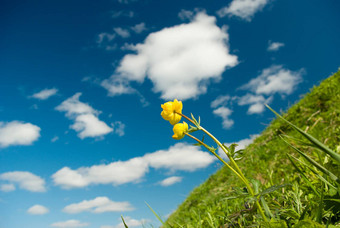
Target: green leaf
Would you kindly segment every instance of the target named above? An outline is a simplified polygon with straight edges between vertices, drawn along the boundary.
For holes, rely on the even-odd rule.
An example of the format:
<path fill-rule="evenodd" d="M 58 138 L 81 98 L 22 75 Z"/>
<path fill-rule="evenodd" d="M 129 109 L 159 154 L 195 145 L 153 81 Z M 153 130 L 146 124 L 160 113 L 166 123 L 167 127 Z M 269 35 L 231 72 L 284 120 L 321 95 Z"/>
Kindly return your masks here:
<path fill-rule="evenodd" d="M 265 195 L 273 192 L 284 187 L 291 185 L 292 184 L 284 184 L 280 185 L 274 185 L 264 190 L 258 194 L 256 195 L 261 197 Z"/>
<path fill-rule="evenodd" d="M 305 132 L 301 129 L 296 126 L 284 118 L 267 105 L 266 105 L 268 109 L 270 109 L 274 114 L 287 123 L 301 134 L 312 143 L 319 149 L 324 152 L 330 156 L 340 164 L 340 154 L 337 153 L 328 148 L 328 147 L 316 139 L 311 135 Z"/>

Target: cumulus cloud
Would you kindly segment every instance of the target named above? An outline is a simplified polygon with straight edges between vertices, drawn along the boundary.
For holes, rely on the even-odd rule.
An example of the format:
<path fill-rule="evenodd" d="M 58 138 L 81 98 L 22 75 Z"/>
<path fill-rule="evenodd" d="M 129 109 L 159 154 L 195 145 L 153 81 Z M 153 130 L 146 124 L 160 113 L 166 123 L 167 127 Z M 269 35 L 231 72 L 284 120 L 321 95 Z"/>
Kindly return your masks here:
<path fill-rule="evenodd" d="M 31 97 L 42 100 L 46 100 L 57 93 L 58 91 L 58 89 L 54 88 L 50 89 L 45 89 L 39 92 L 32 95 Z"/>
<path fill-rule="evenodd" d="M 49 211 L 49 209 L 44 206 L 36 204 L 37 205 L 35 205 L 31 207 L 27 210 L 27 213 L 34 215 L 40 215 L 47 214 Z"/>
<path fill-rule="evenodd" d="M 255 13 L 262 10 L 269 1 L 270 0 L 234 0 L 226 7 L 224 7 L 218 11 L 217 10 L 217 14 L 221 17 L 223 17 L 227 15 L 230 16 L 236 16 L 247 21 L 251 21 L 251 20 Z"/>
<path fill-rule="evenodd" d="M 4 181 L 8 181 L 11 185 L 17 185 L 20 187 L 19 188 L 34 192 L 45 192 L 46 190 L 45 184 L 45 180 L 40 177 L 33 174 L 29 172 L 18 171 L 14 171 L 12 172 L 8 172 L 0 174 L 0 180 Z M 13 186 L 9 188 L 12 188 L 14 191 Z"/>
<path fill-rule="evenodd" d="M 214 161 L 214 157 L 209 154 L 209 153 L 201 151 L 198 147 L 182 143 L 178 143 L 167 150 L 161 150 L 151 153 L 145 154 L 144 156 L 132 158 L 126 161 L 116 161 L 108 164 L 94 165 L 90 167 L 81 167 L 75 170 L 73 170 L 68 167 L 64 167 L 51 176 L 55 185 L 58 185 L 65 189 L 78 188 L 84 187 L 95 184 L 108 184 L 119 185 L 127 183 L 135 183 L 140 182 L 145 175 L 149 170 L 150 167 L 157 169 L 167 169 L 174 172 L 178 170 L 185 171 L 194 171 L 198 169 L 207 167 L 209 165 Z"/>
<path fill-rule="evenodd" d="M 40 137 L 40 127 L 37 126 L 30 123 L 26 123 L 18 121 L 13 121 L 9 122 L 0 122 L 0 147 L 5 147 L 17 145 L 30 145 Z"/>
<path fill-rule="evenodd" d="M 78 136 L 82 139 L 89 137 L 97 137 L 105 135 L 113 131 L 113 129 L 109 127 L 106 123 L 98 119 L 100 112 L 94 109 L 89 105 L 80 101 L 79 98 L 81 95 L 81 93 L 76 93 L 75 95 L 62 102 L 59 106 L 56 107 L 56 110 L 63 112 L 66 112 L 67 117 L 74 120 L 76 122 L 69 127 L 77 132 L 78 132 Z"/>
<path fill-rule="evenodd" d="M 83 223 L 78 220 L 66 220 L 68 221 L 63 221 L 54 223 L 49 226 L 61 228 L 72 228 L 81 227 L 85 227 L 91 225 L 88 223 L 84 223 L 83 221 Z"/>
<path fill-rule="evenodd" d="M 234 123 L 235 122 L 231 119 L 230 118 L 231 113 L 232 115 L 232 110 L 226 107 L 222 106 L 214 110 L 213 113 L 218 116 L 222 118 L 223 121 L 222 122 L 223 128 L 227 129 L 231 128 Z"/>
<path fill-rule="evenodd" d="M 171 176 L 173 177 L 169 177 L 163 180 L 159 183 L 160 185 L 165 187 L 168 186 L 169 186 L 182 181 L 182 177 L 176 176 Z"/>
<path fill-rule="evenodd" d="M 153 84 L 153 91 L 157 93 L 160 92 L 163 99 L 170 99 L 177 98 L 183 100 L 196 97 L 201 94 L 206 93 L 208 84 L 213 78 L 216 81 L 220 79 L 222 74 L 226 68 L 235 66 L 238 62 L 236 56 L 229 53 L 227 28 L 220 28 L 215 24 L 216 18 L 199 12 L 190 23 L 174 26 L 149 34 L 144 42 L 134 46 L 134 50 L 137 54 L 128 54 L 124 56 L 112 77 L 103 81 L 102 86 L 108 90 L 111 96 L 125 94 L 134 92 L 130 85 L 131 80 L 141 83 L 147 78 L 151 80 Z"/>
<path fill-rule="evenodd" d="M 284 95 L 288 95 L 292 93 L 296 87 L 302 80 L 302 75 L 305 71 L 302 69 L 298 71 L 293 71 L 286 69 L 281 65 L 273 65 L 270 67 L 262 70 L 261 74 L 257 77 L 251 80 L 246 84 L 241 87 L 241 89 L 250 90 L 256 94 L 260 94 L 271 95 L 277 93 Z"/>
<path fill-rule="evenodd" d="M 89 167 L 82 167 L 76 170 L 73 170 L 67 167 L 65 167 L 53 174 L 52 177 L 55 184 L 60 186 L 65 189 L 84 187 L 93 184 L 108 184 L 119 185 L 131 182 L 136 182 L 140 181 L 143 176 L 148 172 L 148 165 L 141 157 L 137 157 L 126 161 L 119 161 L 113 162 L 109 164 L 96 165 Z"/>
<path fill-rule="evenodd" d="M 273 51 L 271 52 L 276 51 L 277 51 L 282 47 L 284 46 L 284 43 L 279 42 L 275 42 L 269 41 L 267 51 Z"/>
<path fill-rule="evenodd" d="M 116 122 L 112 124 L 112 125 L 114 129 L 114 133 L 120 136 L 124 136 L 125 134 L 125 124 L 123 124 L 123 123 L 119 121 L 114 121 Z"/>
<path fill-rule="evenodd" d="M 95 199 L 89 200 L 85 200 L 79 203 L 70 204 L 63 209 L 63 213 L 64 212 L 71 214 L 79 213 L 87 211 L 88 212 L 95 213 L 114 212 L 118 212 L 131 211 L 135 209 L 132 206 L 129 202 L 119 202 L 111 201 L 109 198 L 105 197 L 96 197 Z"/>

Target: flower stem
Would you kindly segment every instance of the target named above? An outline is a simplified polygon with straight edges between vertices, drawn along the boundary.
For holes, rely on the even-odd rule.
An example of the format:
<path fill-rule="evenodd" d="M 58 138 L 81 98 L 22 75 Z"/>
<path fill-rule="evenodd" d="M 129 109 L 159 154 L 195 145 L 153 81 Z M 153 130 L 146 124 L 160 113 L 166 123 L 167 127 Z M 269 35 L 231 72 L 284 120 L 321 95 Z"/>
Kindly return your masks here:
<path fill-rule="evenodd" d="M 247 179 L 242 172 L 235 161 L 230 155 L 228 151 L 226 149 L 224 145 L 218 140 L 209 132 L 204 128 L 200 126 L 196 126 L 198 125 L 191 119 L 185 115 L 181 113 L 176 113 L 178 114 L 185 118 L 192 123 L 200 130 L 201 130 L 214 140 L 217 145 L 223 150 L 228 157 L 230 161 L 235 168 L 235 169 L 232 167 L 219 156 L 216 152 L 211 150 L 207 145 L 200 140 L 193 136 L 187 133 L 184 133 L 195 140 L 205 147 L 212 153 L 225 165 L 236 175 L 237 175 L 246 186 L 249 191 L 249 192 L 254 198 L 255 194 L 254 191 L 250 185 Z M 261 206 L 257 199 L 255 203 L 260 213 L 264 220 L 264 221 L 268 221 Z"/>

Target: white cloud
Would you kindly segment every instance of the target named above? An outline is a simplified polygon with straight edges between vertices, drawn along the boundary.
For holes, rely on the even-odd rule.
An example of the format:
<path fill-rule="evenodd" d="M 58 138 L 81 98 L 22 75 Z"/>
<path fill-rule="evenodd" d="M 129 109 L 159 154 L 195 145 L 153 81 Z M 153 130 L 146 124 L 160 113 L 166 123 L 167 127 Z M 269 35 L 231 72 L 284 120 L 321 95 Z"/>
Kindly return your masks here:
<path fill-rule="evenodd" d="M 182 177 L 176 176 L 171 176 L 173 177 L 169 177 L 163 180 L 159 183 L 162 186 L 169 186 L 182 181 Z"/>
<path fill-rule="evenodd" d="M 2 184 L 0 187 L 0 191 L 6 192 L 10 192 L 15 190 L 16 189 L 14 184 Z"/>
<path fill-rule="evenodd" d="M 61 169 L 52 175 L 53 180 L 55 184 L 60 186 L 65 189 L 85 187 L 91 184 L 108 184 L 119 185 L 131 182 L 139 182 L 148 171 L 148 165 L 142 158 L 138 157 L 125 161 L 118 161 L 105 165 L 96 165 L 89 167 L 82 167 L 76 170 L 73 170 L 67 167 Z"/>
<path fill-rule="evenodd" d="M 54 223 L 49 226 L 61 228 L 70 228 L 81 227 L 85 227 L 91 225 L 88 223 L 83 223 L 78 220 L 66 220 L 68 221 L 63 221 Z"/>
<path fill-rule="evenodd" d="M 229 100 L 230 102 L 231 97 L 228 95 L 223 95 L 225 96 L 220 96 L 215 99 L 215 100 L 211 102 L 211 107 L 213 108 L 217 108 L 219 106 L 224 106 L 226 105 Z"/>
<path fill-rule="evenodd" d="M 167 150 L 160 150 L 153 153 L 148 154 L 144 155 L 143 159 L 145 159 L 152 168 L 158 169 L 162 168 L 164 169 L 168 169 L 172 171 L 180 170 L 187 171 L 194 171 L 198 169 L 207 167 L 209 165 L 214 161 L 214 157 L 208 153 L 201 151 L 199 147 L 182 143 L 178 143 Z"/>
<path fill-rule="evenodd" d="M 121 10 L 123 11 L 114 11 L 110 12 L 112 13 L 112 18 L 126 17 L 131 18 L 135 16 L 133 15 L 135 15 L 133 11 L 125 11 Z"/>
<path fill-rule="evenodd" d="M 114 28 L 115 33 L 121 37 L 123 38 L 127 38 L 130 37 L 130 32 L 126 29 L 122 29 L 124 28 L 116 27 L 118 28 Z"/>
<path fill-rule="evenodd" d="M 18 121 L 11 121 L 11 122 L 4 123 L 6 122 L 0 122 L 0 147 L 5 147 L 17 145 L 30 145 L 40 137 L 40 127 L 37 126 L 30 123 L 26 123 Z"/>
<path fill-rule="evenodd" d="M 34 192 L 44 192 L 46 191 L 45 184 L 45 180 L 40 177 L 33 174 L 29 172 L 18 171 L 14 171 L 12 172 L 8 172 L 0 174 L 0 180 L 7 181 L 11 184 L 15 184 L 19 185 L 20 188 L 23 189 Z"/>
<path fill-rule="evenodd" d="M 124 220 L 128 227 L 134 227 L 143 226 L 147 220 L 143 219 L 141 220 L 137 220 L 132 218 L 128 216 L 123 218 L 125 219 Z M 122 223 L 124 222 L 120 222 L 119 224 L 111 226 L 110 225 L 106 225 L 99 227 L 102 228 L 125 228 L 124 224 Z"/>
<path fill-rule="evenodd" d="M 34 215 L 41 215 L 49 213 L 49 209 L 44 206 L 36 204 L 37 205 L 35 205 L 31 207 L 27 210 L 27 213 Z"/>
<path fill-rule="evenodd" d="M 262 70 L 261 74 L 257 77 L 253 79 L 246 84 L 241 87 L 241 89 L 248 89 L 253 92 L 257 94 L 261 94 L 270 95 L 277 93 L 284 95 L 288 95 L 292 93 L 297 85 L 302 81 L 302 75 L 305 71 L 302 69 L 298 71 L 293 71 L 286 69 L 281 65 L 273 65 L 270 67 Z"/>
<path fill-rule="evenodd" d="M 32 95 L 32 97 L 37 99 L 44 100 L 45 100 L 54 95 L 58 92 L 58 89 L 54 88 L 50 89 L 45 89 L 39 92 Z"/>
<path fill-rule="evenodd" d="M 265 109 L 265 104 L 269 104 L 272 100 L 273 97 L 271 96 L 268 98 L 263 97 L 265 96 L 259 95 L 255 95 L 247 93 L 247 94 L 243 96 L 238 98 L 238 105 L 242 106 L 245 105 L 250 105 L 248 109 L 248 114 L 257 114 L 262 113 Z"/>
<path fill-rule="evenodd" d="M 98 119 L 100 112 L 94 109 L 89 105 L 78 100 L 82 93 L 76 93 L 75 95 L 62 102 L 59 106 L 56 107 L 56 110 L 63 112 L 66 112 L 67 117 L 74 120 L 75 122 L 70 128 L 78 132 L 78 136 L 82 139 L 89 137 L 97 137 L 105 135 L 113 131 L 113 129 L 109 127 L 106 123 Z"/>
<path fill-rule="evenodd" d="M 277 51 L 282 47 L 284 46 L 284 43 L 279 42 L 275 42 L 269 41 L 269 42 L 268 46 L 267 51 Z"/>
<path fill-rule="evenodd" d="M 123 122 L 117 121 L 113 124 L 114 132 L 114 133 L 120 136 L 124 136 L 125 134 L 125 124 L 121 123 Z"/>
<path fill-rule="evenodd" d="M 245 147 L 249 145 L 260 135 L 256 134 L 254 135 L 250 135 L 249 138 L 244 139 L 240 140 L 237 142 L 232 142 L 239 145 L 238 146 L 237 145 L 236 150 L 241 150 L 247 148 Z M 221 148 L 219 148 L 218 151 L 218 153 L 223 159 L 228 160 L 228 158 L 227 156 Z M 225 145 L 229 147 L 232 143 L 228 142 L 230 143 L 224 143 Z"/>
<path fill-rule="evenodd" d="M 145 23 L 141 22 L 143 23 L 136 24 L 136 25 L 131 27 L 131 31 L 132 30 L 136 33 L 138 34 L 143 32 L 143 31 L 147 30 L 146 25 L 145 27 Z"/>
<path fill-rule="evenodd" d="M 237 56 L 229 54 L 228 39 L 228 35 L 225 28 L 221 29 L 215 24 L 216 18 L 199 12 L 190 23 L 174 26 L 169 28 L 165 28 L 160 31 L 149 34 L 144 43 L 138 44 L 134 47 L 136 54 L 129 54 L 125 55 L 115 73 L 110 79 L 103 81 L 102 86 L 107 89 L 112 96 L 127 93 L 133 93 L 134 90 L 130 87 L 130 82 L 134 81 L 142 83 L 146 77 L 150 79 L 154 85 L 153 92 L 160 92 L 163 99 L 171 99 L 176 98 L 181 100 L 197 97 L 198 95 L 206 93 L 208 84 L 211 79 L 219 80 L 227 67 L 232 67 L 238 64 Z"/>
<path fill-rule="evenodd" d="M 73 170 L 68 167 L 64 167 L 51 176 L 55 185 L 58 185 L 65 189 L 80 188 L 95 184 L 108 184 L 119 185 L 132 182 L 135 183 L 140 182 L 145 175 L 149 170 L 150 167 L 157 169 L 163 168 L 172 171 L 182 170 L 183 171 L 194 171 L 198 169 L 207 167 L 209 165 L 214 161 L 214 157 L 208 153 L 201 151 L 199 147 L 193 146 L 182 143 L 178 143 L 167 150 L 161 150 L 151 153 L 146 154 L 142 157 L 137 157 L 124 161 L 116 161 L 108 164 L 96 165 L 89 167 L 83 167 Z"/>
<path fill-rule="evenodd" d="M 229 6 L 223 8 L 218 11 L 217 14 L 221 17 L 223 17 L 227 15 L 230 16 L 236 16 L 248 21 L 251 21 L 252 18 L 256 12 L 261 11 L 264 7 L 269 1 L 270 0 L 233 0 L 229 5 Z"/>
<path fill-rule="evenodd" d="M 135 210 L 129 202 L 119 202 L 111 201 L 109 198 L 105 197 L 96 197 L 95 199 L 91 200 L 85 200 L 79 203 L 70 204 L 63 209 L 64 212 L 72 214 L 79 213 L 87 211 L 88 212 L 96 213 L 113 212 L 121 212 Z"/>
<path fill-rule="evenodd" d="M 218 108 L 213 111 L 214 114 L 221 117 L 223 121 L 222 123 L 223 127 L 223 128 L 228 129 L 234 124 L 234 122 L 233 120 L 229 118 L 232 113 L 232 110 L 226 107 L 223 106 Z"/>
<path fill-rule="evenodd" d="M 60 139 L 59 138 L 58 136 L 54 136 L 51 140 L 51 142 L 55 142 Z"/>

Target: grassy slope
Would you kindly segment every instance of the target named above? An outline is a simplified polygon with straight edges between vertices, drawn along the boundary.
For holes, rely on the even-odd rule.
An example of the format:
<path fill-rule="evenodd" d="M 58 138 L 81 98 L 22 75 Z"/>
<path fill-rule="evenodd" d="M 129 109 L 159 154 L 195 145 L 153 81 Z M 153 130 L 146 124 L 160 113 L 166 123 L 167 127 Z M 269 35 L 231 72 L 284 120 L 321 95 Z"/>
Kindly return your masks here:
<path fill-rule="evenodd" d="M 208 180 L 193 190 L 187 198 L 169 218 L 167 222 L 173 226 L 179 227 L 178 223 L 187 227 L 215 227 L 225 224 L 226 217 L 236 216 L 238 211 L 244 210 L 244 201 L 236 200 L 225 200 L 226 196 L 232 191 L 232 187 L 237 186 L 243 186 L 227 168 L 223 167 L 209 178 Z M 322 82 L 319 86 L 315 87 L 296 104 L 291 107 L 284 116 L 285 118 L 314 136 L 329 147 L 334 150 L 340 145 L 340 69 L 337 73 Z M 281 133 L 300 138 L 297 132 L 292 129 L 281 120 L 275 119 L 262 133 L 253 143 L 246 148 L 244 157 L 239 163 L 239 165 L 247 177 L 259 180 L 263 185 L 270 186 L 276 184 L 288 183 L 300 179 L 286 157 L 286 153 L 295 154 L 278 136 Z M 339 174 L 339 170 L 334 170 Z"/>

